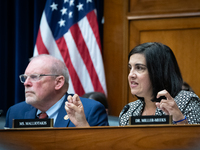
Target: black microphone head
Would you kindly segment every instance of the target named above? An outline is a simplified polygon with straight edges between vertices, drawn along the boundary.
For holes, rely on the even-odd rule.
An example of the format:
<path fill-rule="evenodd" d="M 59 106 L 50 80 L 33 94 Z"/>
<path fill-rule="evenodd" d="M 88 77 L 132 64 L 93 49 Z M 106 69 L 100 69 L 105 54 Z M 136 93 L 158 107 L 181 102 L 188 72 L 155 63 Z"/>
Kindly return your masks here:
<path fill-rule="evenodd" d="M 128 104 L 126 105 L 125 105 L 123 109 L 123 113 L 127 112 L 130 107 Z"/>

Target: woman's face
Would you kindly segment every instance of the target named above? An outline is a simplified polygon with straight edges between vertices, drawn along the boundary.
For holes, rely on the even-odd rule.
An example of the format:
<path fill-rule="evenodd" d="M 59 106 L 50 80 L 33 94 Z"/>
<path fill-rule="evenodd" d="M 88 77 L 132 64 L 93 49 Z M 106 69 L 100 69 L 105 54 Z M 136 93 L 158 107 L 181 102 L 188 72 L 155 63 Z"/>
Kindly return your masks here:
<path fill-rule="evenodd" d="M 144 97 L 146 99 L 151 99 L 153 94 L 153 90 L 152 85 L 150 80 L 145 58 L 143 54 L 135 53 L 137 54 L 133 54 L 130 58 L 128 66 L 129 66 L 129 72 L 130 70 L 128 77 L 129 84 L 131 91 L 132 95 L 136 95 L 140 97 Z"/>

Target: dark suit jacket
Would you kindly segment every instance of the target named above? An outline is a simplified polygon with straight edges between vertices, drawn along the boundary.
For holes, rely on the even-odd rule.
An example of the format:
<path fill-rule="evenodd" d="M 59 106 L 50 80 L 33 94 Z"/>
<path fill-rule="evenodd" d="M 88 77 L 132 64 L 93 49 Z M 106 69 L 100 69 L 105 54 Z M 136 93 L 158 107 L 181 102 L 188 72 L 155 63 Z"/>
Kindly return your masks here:
<path fill-rule="evenodd" d="M 81 100 L 83 105 L 86 118 L 90 126 L 108 126 L 108 121 L 107 114 L 103 105 L 100 103 L 94 100 L 89 99 L 80 97 Z M 37 109 L 23 101 L 15 105 L 11 106 L 7 112 L 6 118 L 6 122 L 5 127 L 12 128 L 12 120 L 15 119 L 35 119 L 36 117 L 36 115 Z M 54 127 L 75 127 L 75 125 L 69 120 L 71 119 L 65 120 L 64 121 L 64 116 L 67 115 L 67 114 L 64 107 L 65 105 L 65 101 L 67 101 L 68 94 L 66 94 L 66 97 L 64 101 L 59 109 L 58 115 L 56 121 L 54 125 Z"/>

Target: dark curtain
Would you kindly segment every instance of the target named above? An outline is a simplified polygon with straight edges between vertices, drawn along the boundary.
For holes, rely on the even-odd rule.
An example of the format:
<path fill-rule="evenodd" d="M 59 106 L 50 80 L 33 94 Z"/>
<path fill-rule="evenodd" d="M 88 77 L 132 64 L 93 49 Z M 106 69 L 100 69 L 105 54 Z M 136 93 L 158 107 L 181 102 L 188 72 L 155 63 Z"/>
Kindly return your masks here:
<path fill-rule="evenodd" d="M 33 51 L 35 39 L 39 25 L 42 12 L 45 5 L 46 0 L 7 0 L 1 1 L 0 8 L 0 14 L 1 18 L 0 23 L 0 28 L 1 32 L 0 37 L 0 72 L 1 70 L 0 77 L 1 81 L 0 92 L 1 98 L 0 109 L 3 109 L 4 113 L 2 114 L 5 115 L 8 108 L 13 105 L 17 103 L 25 100 L 24 91 L 24 87 L 22 83 L 20 83 L 19 76 L 21 74 L 23 74 L 31 56 L 33 55 Z"/>
<path fill-rule="evenodd" d="M 2 0 L 0 6 L 0 40 L 0 78 L 1 82 L 0 91 L 1 98 L 0 103 L 0 107 L 3 111 L 3 115 L 5 115 L 9 107 L 15 104 L 25 100 L 24 89 L 23 85 L 19 79 L 19 75 L 24 73 L 29 61 L 29 58 L 32 57 L 35 43 L 39 26 L 42 13 L 45 6 L 46 0 Z M 98 17 L 99 27 L 101 39 L 101 44 L 103 40 L 103 33 L 103 25 L 101 24 L 103 13 L 103 0 L 96 0 L 97 11 Z"/>

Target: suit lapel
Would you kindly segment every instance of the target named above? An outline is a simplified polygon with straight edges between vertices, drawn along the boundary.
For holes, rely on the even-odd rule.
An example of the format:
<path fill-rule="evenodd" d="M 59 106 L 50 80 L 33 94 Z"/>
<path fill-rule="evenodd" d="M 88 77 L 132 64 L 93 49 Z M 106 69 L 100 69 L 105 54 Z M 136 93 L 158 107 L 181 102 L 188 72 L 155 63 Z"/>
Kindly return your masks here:
<path fill-rule="evenodd" d="M 31 107 L 29 111 L 25 112 L 24 119 L 35 119 L 36 117 L 36 111 L 37 109 L 32 106 L 29 107 Z"/>
<path fill-rule="evenodd" d="M 65 108 L 65 103 L 67 100 L 68 94 L 66 94 L 65 100 L 63 102 L 60 108 L 59 109 L 58 114 L 54 127 L 67 127 L 69 125 L 70 121 L 70 119 L 65 120 L 64 118 L 67 114 L 65 109 L 64 106 Z"/>

